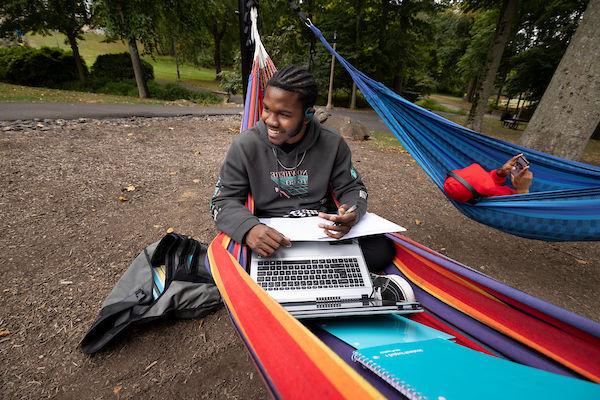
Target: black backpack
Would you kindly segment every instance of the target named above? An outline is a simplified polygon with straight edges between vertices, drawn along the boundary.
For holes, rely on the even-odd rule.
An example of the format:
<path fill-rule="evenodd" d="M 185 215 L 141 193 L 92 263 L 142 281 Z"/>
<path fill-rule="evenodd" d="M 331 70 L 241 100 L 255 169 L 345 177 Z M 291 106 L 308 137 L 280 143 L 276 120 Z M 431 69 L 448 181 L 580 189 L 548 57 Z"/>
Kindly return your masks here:
<path fill-rule="evenodd" d="M 89 354 L 97 352 L 135 323 L 147 322 L 169 316 L 180 318 L 199 318 L 219 308 L 223 303 L 217 288 L 205 265 L 207 246 L 189 237 L 174 233 L 170 233 L 157 242 L 148 246 L 137 256 L 105 300 L 96 320 L 80 343 L 82 351 Z"/>

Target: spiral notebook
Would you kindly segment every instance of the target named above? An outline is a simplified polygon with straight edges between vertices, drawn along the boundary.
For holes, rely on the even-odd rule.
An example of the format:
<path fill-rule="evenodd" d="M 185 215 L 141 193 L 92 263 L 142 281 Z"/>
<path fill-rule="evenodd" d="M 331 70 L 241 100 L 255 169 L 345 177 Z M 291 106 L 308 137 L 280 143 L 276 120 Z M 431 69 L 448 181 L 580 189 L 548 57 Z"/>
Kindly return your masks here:
<path fill-rule="evenodd" d="M 354 352 L 352 358 L 379 376 L 409 399 L 431 400 L 512 399 L 551 399 L 561 397 L 573 399 L 600 399 L 600 385 L 581 380 L 547 372 L 481 353 L 444 339 L 434 339 L 425 341 L 393 344 L 359 349 Z"/>

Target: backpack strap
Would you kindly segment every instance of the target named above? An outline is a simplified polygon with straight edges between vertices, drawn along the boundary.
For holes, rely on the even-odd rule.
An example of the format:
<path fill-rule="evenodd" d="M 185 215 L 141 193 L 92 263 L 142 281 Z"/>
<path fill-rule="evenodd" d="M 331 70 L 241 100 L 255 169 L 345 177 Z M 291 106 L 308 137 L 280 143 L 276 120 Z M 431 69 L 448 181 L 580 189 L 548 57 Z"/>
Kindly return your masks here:
<path fill-rule="evenodd" d="M 471 192 L 473 196 L 474 197 L 467 202 L 473 204 L 475 204 L 476 203 L 484 197 L 470 184 L 463 178 L 459 175 L 452 171 L 450 171 L 449 173 L 448 171 L 448 176 L 452 177 L 455 179 Z"/>

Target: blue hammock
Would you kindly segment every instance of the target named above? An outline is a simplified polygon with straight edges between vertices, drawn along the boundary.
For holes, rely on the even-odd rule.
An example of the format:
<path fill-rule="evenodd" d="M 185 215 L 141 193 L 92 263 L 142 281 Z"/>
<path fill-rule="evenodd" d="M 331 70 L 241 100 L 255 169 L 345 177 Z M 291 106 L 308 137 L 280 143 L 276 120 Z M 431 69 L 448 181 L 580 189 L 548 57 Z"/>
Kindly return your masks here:
<path fill-rule="evenodd" d="M 479 222 L 517 236 L 548 241 L 600 241 L 600 167 L 563 159 L 480 134 L 422 108 L 406 100 L 379 82 L 372 79 L 352 66 L 330 46 L 318 28 L 307 19 L 306 23 L 315 35 L 338 60 L 348 72 L 369 103 L 400 142 L 443 192 L 443 181 L 450 170 L 462 168 L 476 162 L 489 170 L 497 168 L 515 154 L 524 153 L 531 164 L 530 168 L 534 175 L 531 193 L 487 198 L 473 205 L 460 203 L 449 199 L 465 215 Z"/>

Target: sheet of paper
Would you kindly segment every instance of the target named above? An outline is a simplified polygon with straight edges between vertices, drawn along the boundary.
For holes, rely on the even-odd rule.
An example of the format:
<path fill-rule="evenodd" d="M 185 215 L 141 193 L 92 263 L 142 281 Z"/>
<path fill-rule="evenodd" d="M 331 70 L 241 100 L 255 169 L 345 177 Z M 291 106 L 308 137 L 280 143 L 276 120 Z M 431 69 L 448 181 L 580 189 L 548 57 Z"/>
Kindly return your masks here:
<path fill-rule="evenodd" d="M 305 217 L 303 218 L 260 218 L 260 222 L 275 229 L 293 241 L 332 241 L 336 240 L 325 235 L 323 229 L 318 226 L 323 223 L 330 224 L 332 222 L 318 217 Z M 347 239 L 371 235 L 395 232 L 401 232 L 406 231 L 406 229 L 373 213 L 366 213 L 352 229 L 341 239 Z"/>

